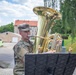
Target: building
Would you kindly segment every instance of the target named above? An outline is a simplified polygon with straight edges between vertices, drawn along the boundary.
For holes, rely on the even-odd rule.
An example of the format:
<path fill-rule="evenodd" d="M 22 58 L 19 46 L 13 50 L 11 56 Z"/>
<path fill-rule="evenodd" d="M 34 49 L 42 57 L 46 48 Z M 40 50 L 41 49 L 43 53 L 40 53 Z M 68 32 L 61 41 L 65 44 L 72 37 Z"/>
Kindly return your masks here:
<path fill-rule="evenodd" d="M 33 21 L 25 20 L 16 20 L 14 26 L 14 33 L 19 33 L 18 26 L 19 25 L 23 23 L 31 25 L 30 26 L 31 30 L 30 33 L 31 31 L 30 35 L 32 36 L 35 36 L 37 32 L 37 21 Z"/>
<path fill-rule="evenodd" d="M 3 32 L 5 33 L 0 33 L 0 39 L 4 42 L 8 42 L 9 43 L 14 42 L 18 42 L 21 38 L 21 36 L 19 34 L 11 32 Z"/>

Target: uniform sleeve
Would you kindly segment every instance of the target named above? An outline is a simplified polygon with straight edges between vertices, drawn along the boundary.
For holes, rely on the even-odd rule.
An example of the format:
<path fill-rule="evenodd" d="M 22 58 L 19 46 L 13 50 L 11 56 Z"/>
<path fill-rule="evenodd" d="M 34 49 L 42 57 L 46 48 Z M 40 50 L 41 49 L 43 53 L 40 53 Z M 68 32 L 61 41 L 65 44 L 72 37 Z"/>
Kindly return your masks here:
<path fill-rule="evenodd" d="M 14 49 L 14 51 L 17 57 L 19 57 L 19 60 L 20 58 L 23 62 L 24 60 L 24 55 L 28 53 L 29 53 L 29 52 L 27 47 L 23 48 L 24 47 L 15 46 Z"/>

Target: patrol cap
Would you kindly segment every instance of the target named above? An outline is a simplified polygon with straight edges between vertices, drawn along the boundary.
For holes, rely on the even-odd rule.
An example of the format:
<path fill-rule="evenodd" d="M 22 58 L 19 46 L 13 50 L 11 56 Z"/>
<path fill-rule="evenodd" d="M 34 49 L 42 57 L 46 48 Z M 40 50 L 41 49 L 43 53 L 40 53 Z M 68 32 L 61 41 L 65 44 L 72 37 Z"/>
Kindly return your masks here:
<path fill-rule="evenodd" d="M 20 24 L 18 27 L 19 30 L 24 31 L 30 31 L 30 29 L 29 24 Z"/>

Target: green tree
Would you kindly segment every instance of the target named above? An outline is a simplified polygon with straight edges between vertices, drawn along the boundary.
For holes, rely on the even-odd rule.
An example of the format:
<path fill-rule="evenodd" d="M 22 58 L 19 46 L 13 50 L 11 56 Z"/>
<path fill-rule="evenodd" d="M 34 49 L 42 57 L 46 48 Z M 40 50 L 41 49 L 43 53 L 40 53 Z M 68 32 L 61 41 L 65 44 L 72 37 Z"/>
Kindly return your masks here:
<path fill-rule="evenodd" d="M 67 34 L 68 30 L 70 32 L 72 39 L 72 43 L 73 41 L 73 40 L 76 35 L 76 20 L 75 22 L 76 18 L 76 0 L 64 0 L 64 2 L 61 2 L 61 8 L 60 12 L 62 13 L 62 26 L 63 26 L 65 30 L 65 34 Z"/>
<path fill-rule="evenodd" d="M 13 23 L 9 23 L 11 24 L 4 25 L 0 27 L 0 33 L 7 32 L 7 31 L 14 32 L 14 28 Z"/>

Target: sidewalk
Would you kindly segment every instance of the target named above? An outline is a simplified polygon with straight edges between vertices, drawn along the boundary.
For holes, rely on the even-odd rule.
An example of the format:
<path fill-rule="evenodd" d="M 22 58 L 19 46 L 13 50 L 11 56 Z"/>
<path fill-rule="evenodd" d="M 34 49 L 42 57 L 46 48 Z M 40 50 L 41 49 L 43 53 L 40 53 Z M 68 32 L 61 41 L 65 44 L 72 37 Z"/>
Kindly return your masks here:
<path fill-rule="evenodd" d="M 4 42 L 3 47 L 0 48 L 0 66 L 2 66 L 6 68 L 13 68 L 14 66 L 14 55 L 13 46 L 16 44 L 14 43 L 5 43 Z"/>
<path fill-rule="evenodd" d="M 4 43 L 3 45 L 5 46 L 1 47 L 0 48 L 0 65 L 4 67 L 5 68 L 0 68 L 0 75 L 13 75 L 14 62 L 14 58 L 13 54 L 14 56 L 13 47 L 15 44 L 16 43 Z"/>
<path fill-rule="evenodd" d="M 0 75 L 13 75 L 13 69 L 10 69 L 6 68 L 8 69 L 0 69 Z"/>

